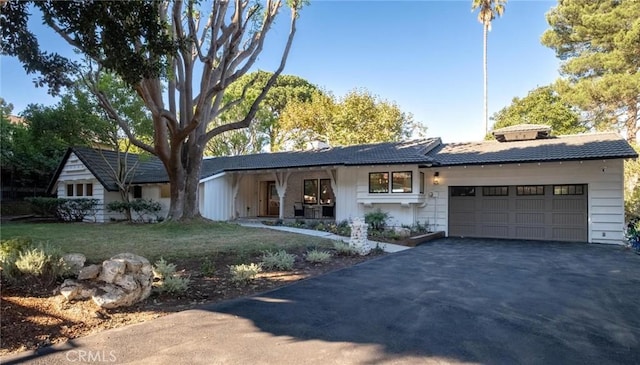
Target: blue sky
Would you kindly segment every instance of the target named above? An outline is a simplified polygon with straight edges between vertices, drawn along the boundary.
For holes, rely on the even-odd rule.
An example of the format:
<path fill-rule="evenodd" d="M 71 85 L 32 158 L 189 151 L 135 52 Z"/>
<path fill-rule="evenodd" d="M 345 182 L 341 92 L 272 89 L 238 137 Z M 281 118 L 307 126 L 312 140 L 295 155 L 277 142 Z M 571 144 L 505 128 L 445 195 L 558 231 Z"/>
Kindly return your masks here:
<path fill-rule="evenodd" d="M 483 139 L 482 26 L 470 9 L 471 1 L 338 1 L 312 0 L 311 5 L 303 9 L 293 47 L 284 73 L 300 76 L 340 97 L 353 88 L 365 88 L 382 98 L 397 103 L 403 111 L 413 114 L 415 120 L 427 126 L 427 136 L 439 136 L 446 142 L 459 142 Z M 540 37 L 548 27 L 544 14 L 557 2 L 544 0 L 512 0 L 507 3 L 504 16 L 494 21 L 489 37 L 489 115 L 510 104 L 512 97 L 526 95 L 529 90 L 552 83 L 558 76 L 559 61 L 552 50 L 540 45 Z M 19 113 L 30 103 L 54 104 L 56 100 L 48 95 L 45 89 L 33 87 L 33 76 L 27 74 L 17 60 L 3 56 L 0 62 L 0 95 L 15 105 L 14 113 Z M 283 15 L 274 28 L 257 64 L 258 68 L 269 71 L 276 68 L 288 30 L 288 19 Z M 69 54 L 65 43 L 49 32 L 43 31 L 36 20 L 32 22 L 45 49 Z"/>

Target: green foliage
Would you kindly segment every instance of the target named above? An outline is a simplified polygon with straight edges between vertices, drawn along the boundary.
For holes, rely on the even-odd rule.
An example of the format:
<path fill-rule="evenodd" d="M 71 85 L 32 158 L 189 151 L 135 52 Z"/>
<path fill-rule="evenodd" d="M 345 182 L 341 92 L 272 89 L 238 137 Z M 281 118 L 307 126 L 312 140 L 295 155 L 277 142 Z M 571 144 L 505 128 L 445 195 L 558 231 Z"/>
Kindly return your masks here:
<path fill-rule="evenodd" d="M 185 292 L 188 288 L 190 284 L 190 279 L 188 278 L 175 275 L 164 278 L 160 284 L 156 286 L 157 290 L 162 293 L 177 294 Z"/>
<path fill-rule="evenodd" d="M 472 11 L 479 10 L 478 15 L 478 21 L 490 30 L 491 22 L 498 16 L 502 16 L 504 12 L 507 0 L 472 0 Z"/>
<path fill-rule="evenodd" d="M 135 212 L 137 216 L 134 221 L 141 222 L 145 222 L 145 220 L 149 220 L 148 216 L 153 216 L 162 210 L 162 205 L 158 202 L 151 199 L 136 199 L 130 202 L 120 201 L 114 201 L 110 202 L 106 205 L 107 210 L 124 214 L 129 211 Z M 131 220 L 134 220 L 133 216 Z"/>
<path fill-rule="evenodd" d="M 135 212 L 138 216 L 138 221 L 143 222 L 146 215 L 154 215 L 162 210 L 162 205 L 158 202 L 154 201 L 150 199 L 136 199 L 130 202 L 131 210 Z"/>
<path fill-rule="evenodd" d="M 63 199 L 59 198 L 59 203 L 57 211 L 57 216 L 64 221 L 71 222 L 82 222 L 89 216 L 95 216 L 98 205 L 101 202 L 97 199 L 82 198 L 72 199 Z"/>
<path fill-rule="evenodd" d="M 33 248 L 33 243 L 31 239 L 27 237 L 16 237 L 14 238 L 0 241 L 0 267 L 2 270 L 3 277 L 9 280 L 16 280 L 20 273 L 16 265 L 16 262 L 20 253 L 24 252 Z"/>
<path fill-rule="evenodd" d="M 365 214 L 365 223 L 369 224 L 369 226 L 372 230 L 379 231 L 383 231 L 386 226 L 387 222 L 391 217 L 388 212 L 384 212 L 379 208 L 374 211 Z"/>
<path fill-rule="evenodd" d="M 233 282 L 237 284 L 246 284 L 255 278 L 262 270 L 261 265 L 253 263 L 249 264 L 245 264 L 233 265 L 229 267 Z"/>
<path fill-rule="evenodd" d="M 351 246 L 347 243 L 340 241 L 334 241 L 333 247 L 336 252 L 337 255 L 342 256 L 354 256 L 358 254 L 357 250 L 353 247 Z"/>
<path fill-rule="evenodd" d="M 294 266 L 296 255 L 287 253 L 284 249 L 276 252 L 272 252 L 268 251 L 263 254 L 261 260 L 261 266 L 268 270 L 278 270 L 289 271 L 293 270 L 293 266 Z"/>
<path fill-rule="evenodd" d="M 493 130 L 520 124 L 542 124 L 551 126 L 553 135 L 561 135 L 583 133 L 588 130 L 586 126 L 580 120 L 579 116 L 559 95 L 551 86 L 547 86 L 537 88 L 529 92 L 527 96 L 523 98 L 514 97 L 510 106 L 504 107 L 490 118 L 494 121 Z M 493 135 L 488 135 L 486 139 L 493 139 Z"/>
<path fill-rule="evenodd" d="M 95 216 L 100 201 L 98 199 L 82 198 L 72 199 L 40 197 L 35 197 L 26 199 L 37 213 L 46 216 L 54 216 L 61 220 L 69 222 L 80 222 L 91 216 Z"/>
<path fill-rule="evenodd" d="M 625 189 L 624 193 L 625 213 L 626 219 L 629 220 L 640 216 L 640 159 L 633 160 L 629 159 L 624 162 L 624 183 Z M 636 151 L 640 153 L 640 145 L 633 146 Z"/>
<path fill-rule="evenodd" d="M 307 252 L 305 256 L 305 260 L 308 262 L 315 263 L 325 263 L 330 261 L 331 259 L 331 253 L 327 251 L 322 251 L 315 249 L 312 250 Z"/>
<path fill-rule="evenodd" d="M 640 217 L 636 217 L 629 222 L 625 231 L 625 236 L 628 241 L 630 246 L 636 251 L 640 254 Z"/>
<path fill-rule="evenodd" d="M 602 0 L 598 1 L 586 0 L 572 0 L 561 2 L 546 15 L 550 28 L 542 35 L 542 44 L 555 50 L 557 57 L 562 60 L 561 69 L 563 78 L 557 82 L 557 87 L 563 97 L 586 112 L 592 126 L 600 130 L 617 130 L 626 132 L 628 141 L 634 142 L 640 128 L 638 112 L 638 106 L 640 102 L 640 57 L 638 57 L 638 43 L 640 39 L 640 2 L 636 1 Z"/>
<path fill-rule="evenodd" d="M 381 255 L 385 253 L 385 244 L 382 244 L 376 243 L 375 247 L 373 247 L 369 253 L 369 255 Z"/>
<path fill-rule="evenodd" d="M 213 261 L 209 257 L 205 257 L 202 261 L 200 267 L 200 271 L 203 276 L 208 277 L 213 277 L 215 273 L 215 265 Z"/>
<path fill-rule="evenodd" d="M 24 199 L 31 204 L 32 208 L 36 214 L 48 217 L 58 217 L 58 208 L 63 200 L 57 198 L 43 197 L 33 197 Z"/>
<path fill-rule="evenodd" d="M 176 272 L 176 265 L 172 263 L 167 262 L 161 257 L 153 266 L 153 272 L 155 277 L 161 280 L 163 280 L 174 275 Z"/>
<path fill-rule="evenodd" d="M 332 95 L 319 92 L 313 92 L 310 102 L 293 101 L 288 103 L 282 114 L 280 122 L 282 130 L 286 132 L 290 141 L 294 142 L 297 148 L 303 148 L 308 142 L 317 141 L 323 141 L 333 145 L 349 145 L 400 140 L 411 135 L 414 130 L 423 131 L 423 127 L 413 121 L 412 115 L 402 112 L 396 104 L 382 99 L 365 90 L 352 90 L 342 99 L 337 99 Z"/>
<path fill-rule="evenodd" d="M 69 270 L 62 259 L 62 254 L 60 250 L 48 244 L 41 244 L 37 246 L 24 249 L 19 252 L 15 260 L 15 268 L 19 271 L 21 275 L 25 275 L 37 278 L 43 283 L 50 284 Z M 9 272 L 14 271 L 13 269 L 8 269 Z"/>
<path fill-rule="evenodd" d="M 160 280 L 154 283 L 154 285 L 159 292 L 163 292 L 173 294 L 181 293 L 187 290 L 191 279 L 179 276 L 176 272 L 176 265 L 166 261 L 161 257 L 153 266 L 154 277 Z"/>
<path fill-rule="evenodd" d="M 280 75 L 263 100 L 251 124 L 247 129 L 230 132 L 212 139 L 207 146 L 207 154 L 215 156 L 240 155 L 262 152 L 268 145 L 272 152 L 282 150 L 286 135 L 282 132 L 279 120 L 281 114 L 290 101 L 307 102 L 311 99 L 312 93 L 318 90 L 316 86 L 299 77 L 291 75 Z M 224 97 L 225 102 L 230 102 L 239 99 L 244 92 L 246 97 L 242 102 L 222 114 L 219 119 L 219 125 L 240 119 L 247 113 L 267 82 L 272 73 L 261 71 L 257 71 L 245 75 L 229 86 L 226 91 Z"/>

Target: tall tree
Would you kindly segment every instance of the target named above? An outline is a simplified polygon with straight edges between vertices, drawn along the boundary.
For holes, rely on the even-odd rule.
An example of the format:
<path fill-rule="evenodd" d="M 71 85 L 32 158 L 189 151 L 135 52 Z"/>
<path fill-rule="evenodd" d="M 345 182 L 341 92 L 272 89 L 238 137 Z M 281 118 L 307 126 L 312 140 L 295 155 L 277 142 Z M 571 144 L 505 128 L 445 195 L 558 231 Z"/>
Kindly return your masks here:
<path fill-rule="evenodd" d="M 503 108 L 490 118 L 495 122 L 492 129 L 497 129 L 519 124 L 543 124 L 550 125 L 554 134 L 560 135 L 582 133 L 588 130 L 587 126 L 582 122 L 578 113 L 571 108 L 551 86 L 543 86 L 530 91 L 527 96 L 522 98 L 514 97 L 510 105 Z"/>
<path fill-rule="evenodd" d="M 279 123 L 279 119 L 288 102 L 295 100 L 304 102 L 310 100 L 313 92 L 318 90 L 316 86 L 297 76 L 291 75 L 280 75 L 268 92 L 259 107 L 249 128 L 225 133 L 216 137 L 209 142 L 207 149 L 214 155 L 233 155 L 262 152 L 268 145 L 271 151 L 281 151 L 284 140 Z M 243 76 L 237 81 L 230 85 L 225 93 L 224 100 L 228 102 L 238 99 L 245 93 L 244 100 L 220 115 L 217 121 L 213 123 L 212 127 L 218 124 L 223 124 L 239 120 L 245 116 L 256 98 L 270 78 L 273 73 L 258 71 Z"/>
<path fill-rule="evenodd" d="M 478 21 L 483 25 L 483 99 L 483 116 L 485 133 L 488 133 L 488 122 L 489 118 L 488 111 L 488 68 L 487 53 L 488 33 L 491 29 L 492 21 L 497 17 L 501 16 L 504 12 L 507 0 L 472 0 L 472 11 L 479 10 L 478 15 Z"/>
<path fill-rule="evenodd" d="M 293 143 L 295 149 L 303 148 L 308 142 L 317 141 L 325 142 L 331 145 L 348 145 L 399 140 L 410 137 L 415 130 L 423 130 L 422 126 L 414 122 L 411 114 L 402 112 L 396 104 L 382 99 L 365 90 L 353 90 L 341 99 L 336 99 L 333 95 L 320 92 L 315 92 L 310 102 L 293 101 L 288 104 L 283 113 L 280 121 L 282 129 L 287 132 L 287 139 Z"/>
<path fill-rule="evenodd" d="M 151 113 L 154 133 L 152 144 L 137 137 L 114 107 L 108 95 L 97 90 L 96 95 L 111 119 L 117 122 L 134 145 L 157 156 L 164 164 L 171 186 L 171 200 L 168 220 L 187 220 L 200 217 L 198 201 L 198 187 L 204 150 L 208 140 L 224 132 L 248 127 L 259 109 L 259 105 L 283 69 L 292 44 L 299 12 L 305 0 L 266 0 L 262 1 L 219 0 L 201 3 L 195 0 L 149 1 L 67 1 L 4 2 L 1 18 L 3 52 L 20 58 L 28 72 L 40 72 L 53 91 L 67 80 L 61 70 L 72 63 L 67 60 L 49 56 L 38 49 L 37 38 L 26 28 L 31 6 L 41 11 L 45 22 L 74 48 L 101 67 L 97 71 L 108 70 L 113 72 L 134 89 Z M 227 103 L 223 99 L 227 87 L 249 71 L 263 50 L 266 37 L 284 2 L 288 5 L 291 15 L 290 28 L 279 65 L 256 98 L 243 118 L 209 129 L 209 125 L 221 114 L 241 101 L 237 99 Z"/>
<path fill-rule="evenodd" d="M 639 110 L 640 106 L 640 1 L 602 0 L 561 0 L 547 15 L 547 20 L 551 28 L 542 35 L 542 43 L 556 51 L 556 55 L 562 60 L 561 71 L 563 78 L 557 83 L 564 97 L 584 109 L 597 129 L 616 129 L 626 134 L 627 138 L 630 142 L 635 142 L 640 128 Z"/>

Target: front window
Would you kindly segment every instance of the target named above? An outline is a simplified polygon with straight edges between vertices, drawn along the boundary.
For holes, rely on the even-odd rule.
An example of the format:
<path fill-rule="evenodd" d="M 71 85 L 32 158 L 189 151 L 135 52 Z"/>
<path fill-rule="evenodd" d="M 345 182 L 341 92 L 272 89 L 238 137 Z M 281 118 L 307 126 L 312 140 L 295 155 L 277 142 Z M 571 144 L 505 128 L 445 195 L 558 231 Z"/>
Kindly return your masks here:
<path fill-rule="evenodd" d="M 408 172 L 392 172 L 392 180 L 393 184 L 392 193 L 412 193 L 412 172 Z"/>
<path fill-rule="evenodd" d="M 304 204 L 318 204 L 318 180 L 314 179 L 304 180 Z"/>
<path fill-rule="evenodd" d="M 420 185 L 419 189 L 420 194 L 424 194 L 425 178 L 425 174 L 422 172 L 420 172 L 420 182 L 419 180 Z"/>
<path fill-rule="evenodd" d="M 93 185 L 92 183 L 88 183 L 87 185 L 86 183 L 86 196 L 93 196 Z"/>
<path fill-rule="evenodd" d="M 331 180 L 329 179 L 321 179 L 320 182 L 320 203 L 324 205 L 329 205 L 333 204 L 335 200 L 331 186 Z"/>
<path fill-rule="evenodd" d="M 389 173 L 385 172 L 375 172 L 373 173 L 369 173 L 369 193 L 389 193 Z"/>

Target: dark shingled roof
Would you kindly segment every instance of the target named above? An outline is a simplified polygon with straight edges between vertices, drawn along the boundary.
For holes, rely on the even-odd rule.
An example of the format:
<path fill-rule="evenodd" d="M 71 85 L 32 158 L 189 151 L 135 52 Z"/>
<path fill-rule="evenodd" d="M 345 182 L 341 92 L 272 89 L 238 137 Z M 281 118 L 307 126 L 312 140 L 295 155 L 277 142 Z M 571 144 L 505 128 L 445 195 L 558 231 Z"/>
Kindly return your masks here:
<path fill-rule="evenodd" d="M 438 137 L 416 141 L 392 142 L 328 148 L 306 151 L 267 153 L 239 156 L 207 158 L 203 160 L 201 179 L 226 171 L 260 170 L 307 167 L 412 164 L 442 166 L 492 164 L 620 158 L 635 158 L 639 156 L 624 139 L 615 133 L 602 133 L 598 134 L 587 134 L 525 141 L 503 142 L 491 141 L 468 143 L 442 144 Z M 100 150 L 84 147 L 75 147 L 68 150 L 50 184 L 49 191 L 53 188 L 70 154 L 74 152 L 108 191 L 118 191 L 110 166 L 117 166 L 118 155 L 115 151 Z M 169 182 L 163 164 L 155 157 L 140 157 L 134 154 L 128 154 L 128 167 L 138 163 L 132 183 L 137 184 Z"/>
<path fill-rule="evenodd" d="M 622 137 L 615 133 L 594 133 L 524 141 L 503 142 L 491 141 L 468 143 L 443 144 L 426 154 L 433 158 L 436 163 L 443 166 L 464 165 L 496 164 L 579 160 L 607 159 L 614 158 L 635 158 L 639 155 Z"/>
<path fill-rule="evenodd" d="M 103 150 L 86 147 L 73 147 L 68 149 L 64 157 L 55 174 L 49 187 L 49 192 L 53 188 L 65 164 L 71 153 L 74 153 L 98 180 L 108 191 L 118 191 L 113 171 L 118 167 L 118 153 L 110 150 Z M 120 158 L 124 159 L 126 156 L 126 167 L 129 169 L 136 165 L 134 177 L 132 183 L 140 184 L 147 183 L 164 183 L 168 182 L 168 178 L 165 168 L 159 159 L 155 156 L 139 155 L 131 153 L 127 154 L 121 153 Z"/>
<path fill-rule="evenodd" d="M 205 159 L 203 165 L 202 177 L 210 176 L 223 171 L 254 170 L 269 169 L 327 166 L 342 165 L 347 166 L 389 164 L 433 164 L 432 158 L 426 156 L 427 152 L 440 144 L 440 138 L 434 138 L 416 141 L 393 142 L 337 147 L 306 151 L 279 152 L 227 157 L 220 157 Z"/>

